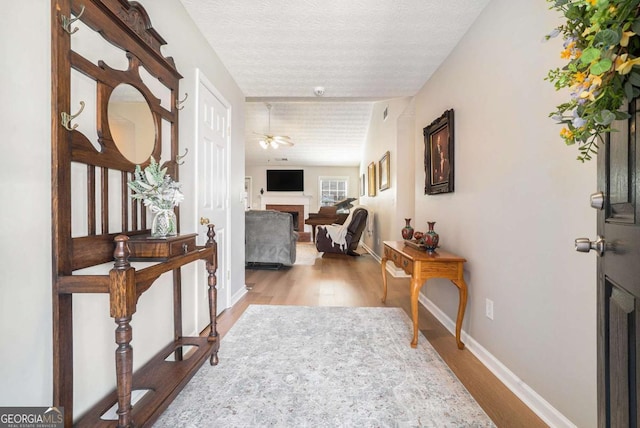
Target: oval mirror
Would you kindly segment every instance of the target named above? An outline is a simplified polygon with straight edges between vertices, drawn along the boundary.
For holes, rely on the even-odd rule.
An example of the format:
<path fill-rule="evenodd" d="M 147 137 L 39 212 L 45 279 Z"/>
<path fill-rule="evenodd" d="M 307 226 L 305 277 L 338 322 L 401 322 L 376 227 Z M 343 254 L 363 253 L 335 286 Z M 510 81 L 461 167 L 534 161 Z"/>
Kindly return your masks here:
<path fill-rule="evenodd" d="M 151 110 L 142 93 L 132 85 L 121 83 L 111 93 L 107 110 L 109 127 L 111 134 L 116 146 L 123 156 L 133 163 L 138 164 L 144 163 L 152 153 L 156 139 L 156 130 Z"/>

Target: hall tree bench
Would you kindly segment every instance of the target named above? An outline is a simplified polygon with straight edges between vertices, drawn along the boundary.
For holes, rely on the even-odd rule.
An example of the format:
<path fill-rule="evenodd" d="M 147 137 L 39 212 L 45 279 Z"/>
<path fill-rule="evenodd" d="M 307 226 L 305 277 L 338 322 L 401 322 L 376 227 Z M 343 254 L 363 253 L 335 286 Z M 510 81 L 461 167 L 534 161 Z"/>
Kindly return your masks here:
<path fill-rule="evenodd" d="M 77 426 L 98 427 L 148 426 L 157 419 L 206 359 L 214 366 L 218 361 L 219 339 L 216 326 L 216 292 L 217 249 L 214 226 L 206 225 L 207 240 L 203 246 L 196 245 L 197 234 L 181 234 L 165 239 L 150 239 L 146 206 L 131 198 L 127 184 L 132 178 L 136 164 L 148 165 L 151 157 L 162 160 L 162 147 L 166 149 L 164 166 L 175 181 L 179 181 L 178 118 L 179 75 L 172 58 L 163 56 L 160 47 L 166 43 L 153 28 L 149 16 L 139 3 L 122 0 L 51 0 L 52 66 L 52 219 L 53 406 L 64 407 L 65 427 L 72 427 L 74 416 L 74 296 L 81 293 L 108 293 L 109 303 L 103 314 L 115 320 L 115 390 L 78 419 Z M 146 364 L 133 374 L 132 319 L 138 308 L 138 302 L 161 275 L 171 271 L 172 294 L 173 339 Z M 181 268 L 202 260 L 206 271 L 210 330 L 207 336 L 184 337 L 182 330 Z M 150 116 L 147 142 L 127 139 L 128 134 L 116 133 L 117 122 L 109 116 L 120 96 L 129 102 L 137 98 L 134 108 Z M 116 404 L 116 420 L 103 420 L 102 415 Z M 132 391 L 147 390 L 133 408 Z M 132 113 L 124 117 L 135 126 L 143 126 Z M 153 262 L 136 269 L 135 261 Z M 183 347 L 195 347 L 184 356 Z M 96 53 L 106 56 L 96 60 Z"/>

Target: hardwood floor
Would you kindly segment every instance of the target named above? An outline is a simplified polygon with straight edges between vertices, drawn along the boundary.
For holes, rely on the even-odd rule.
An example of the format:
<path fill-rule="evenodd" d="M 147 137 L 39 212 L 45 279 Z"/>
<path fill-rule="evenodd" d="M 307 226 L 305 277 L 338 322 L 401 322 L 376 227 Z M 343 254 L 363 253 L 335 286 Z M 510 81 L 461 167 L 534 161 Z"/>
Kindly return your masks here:
<path fill-rule="evenodd" d="M 298 243 L 298 264 L 281 270 L 246 270 L 246 284 L 249 289 L 247 294 L 236 304 L 222 313 L 218 318 L 218 330 L 223 337 L 250 304 L 278 305 L 325 306 L 401 307 L 410 317 L 409 287 L 408 279 L 389 277 L 389 290 L 386 305 L 380 302 L 382 286 L 380 264 L 362 249 L 363 256 L 357 257 L 324 254 L 321 258 L 316 254 L 312 243 Z M 498 427 L 543 427 L 548 426 L 498 380 L 470 351 L 457 349 L 455 339 L 424 307 L 420 306 L 419 326 L 423 334 Z M 411 339 L 407 336 L 407 347 Z"/>

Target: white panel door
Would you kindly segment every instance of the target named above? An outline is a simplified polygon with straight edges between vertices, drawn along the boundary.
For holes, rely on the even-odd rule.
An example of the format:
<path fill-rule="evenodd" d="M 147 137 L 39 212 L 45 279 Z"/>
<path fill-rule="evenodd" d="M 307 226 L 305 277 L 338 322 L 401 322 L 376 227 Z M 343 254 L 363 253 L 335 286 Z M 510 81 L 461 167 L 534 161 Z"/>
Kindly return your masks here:
<path fill-rule="evenodd" d="M 230 270 L 228 265 L 229 261 L 228 253 L 229 249 L 227 228 L 229 207 L 228 192 L 229 173 L 228 166 L 230 108 L 228 104 L 202 74 L 198 71 L 198 92 L 197 96 L 198 112 L 197 160 L 198 170 L 197 176 L 198 182 L 198 207 L 197 214 L 199 219 L 209 219 L 209 222 L 215 225 L 216 239 L 218 246 L 218 265 L 217 278 L 218 300 L 217 305 L 218 313 L 227 308 L 230 300 L 228 282 Z M 208 312 L 205 305 L 208 301 L 206 287 L 202 287 L 198 300 L 204 304 L 199 304 L 199 326 L 203 322 L 208 323 Z M 200 230 L 199 237 L 201 246 L 206 242 L 206 226 L 202 225 Z M 206 284 L 206 271 L 200 270 L 203 277 L 198 284 Z"/>

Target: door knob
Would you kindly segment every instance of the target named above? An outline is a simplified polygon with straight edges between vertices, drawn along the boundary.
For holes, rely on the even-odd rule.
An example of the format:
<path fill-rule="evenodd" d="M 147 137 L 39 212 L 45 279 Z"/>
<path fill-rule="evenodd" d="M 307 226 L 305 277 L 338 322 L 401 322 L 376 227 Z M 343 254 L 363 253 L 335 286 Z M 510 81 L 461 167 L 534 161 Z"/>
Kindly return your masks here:
<path fill-rule="evenodd" d="M 605 249 L 605 240 L 599 235 L 598 238 L 595 242 L 591 241 L 587 238 L 577 238 L 575 241 L 575 250 L 579 252 L 583 252 L 587 253 L 593 250 L 597 251 L 598 256 L 603 256 Z"/>
<path fill-rule="evenodd" d="M 599 210 L 603 209 L 604 205 L 604 193 L 600 191 L 601 192 L 597 192 L 590 195 L 590 206 L 595 209 Z"/>
<path fill-rule="evenodd" d="M 200 220 L 200 224 L 202 225 L 206 225 L 210 223 L 210 220 L 209 219 L 205 217 L 201 217 Z"/>

